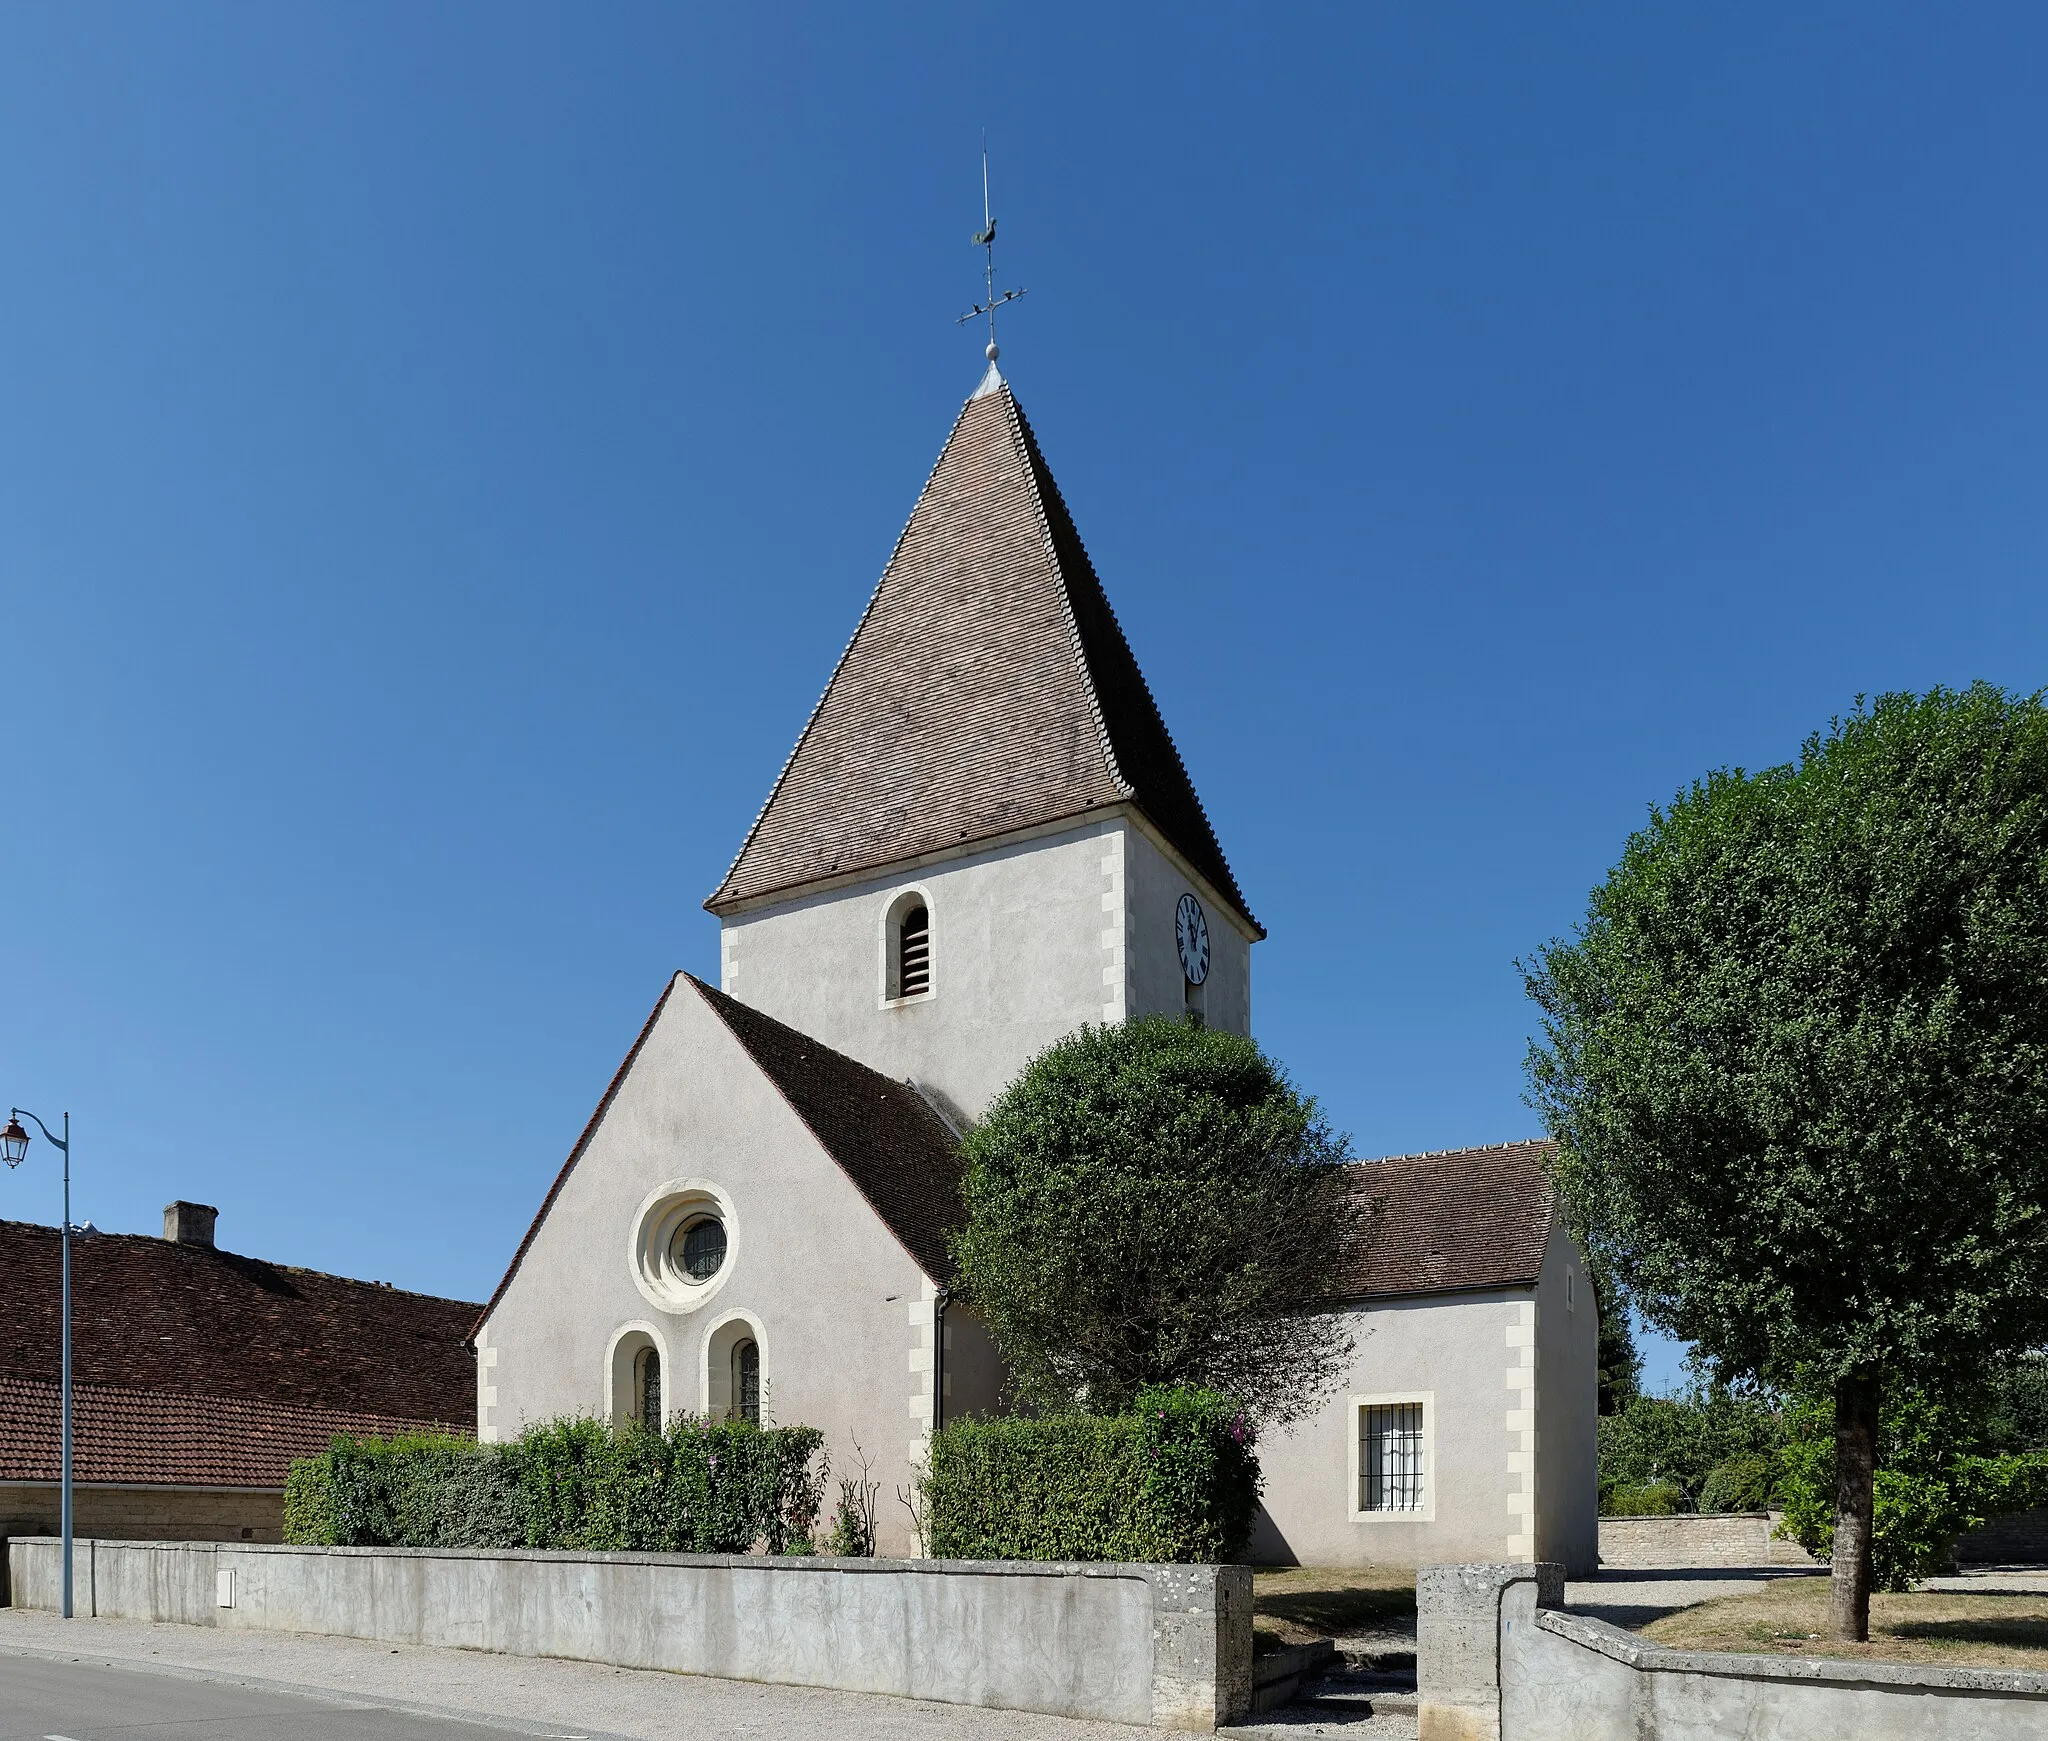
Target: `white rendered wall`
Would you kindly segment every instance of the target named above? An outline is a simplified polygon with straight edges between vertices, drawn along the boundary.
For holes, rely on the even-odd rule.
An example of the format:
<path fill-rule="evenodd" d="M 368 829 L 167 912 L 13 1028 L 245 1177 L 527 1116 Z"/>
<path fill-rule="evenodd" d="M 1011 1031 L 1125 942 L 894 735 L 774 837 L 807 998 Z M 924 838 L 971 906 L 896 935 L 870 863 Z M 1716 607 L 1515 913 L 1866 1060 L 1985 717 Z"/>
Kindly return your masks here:
<path fill-rule="evenodd" d="M 479 1339 L 479 1437 L 496 1441 L 516 1436 L 523 1423 L 561 1415 L 606 1413 L 610 1350 L 622 1330 L 649 1335 L 662 1354 L 665 1413 L 705 1411 L 705 1345 L 740 1312 L 751 1322 L 761 1349 L 764 1416 L 823 1429 L 835 1469 L 850 1470 L 855 1439 L 874 1464 L 884 1552 L 915 1552 L 906 1516 L 890 1502 L 897 1486 L 909 1483 L 930 1419 L 935 1287 L 687 981 L 680 981 Z M 664 1311 L 643 1295 L 633 1278 L 628 1244 L 640 1207 L 651 1191 L 671 1180 L 709 1180 L 732 1202 L 729 1255 L 715 1290 L 692 1312 Z M 957 1332 L 949 1358 L 958 1395 L 979 1397 L 993 1381 L 978 1369 L 983 1340 Z"/>
<path fill-rule="evenodd" d="M 1263 1511 L 1250 1548 L 1254 1562 L 1320 1565 L 1413 1565 L 1510 1559 L 1509 1542 L 1521 1529 L 1513 1461 L 1522 1441 L 1508 1429 L 1511 1367 L 1520 1366 L 1511 1339 L 1533 1309 L 1532 1289 L 1417 1297 L 1377 1304 L 1347 1314 L 1357 1344 L 1351 1372 L 1332 1398 L 1290 1435 L 1270 1432 L 1257 1447 L 1267 1482 Z M 1427 1518 L 1420 1520 L 1394 1512 L 1356 1519 L 1353 1398 L 1425 1400 L 1428 1439 Z"/>
<path fill-rule="evenodd" d="M 726 918 L 722 938 L 722 990 L 892 1077 L 913 1079 L 968 1118 L 978 1117 L 1032 1056 L 1085 1023 L 1118 1022 L 1133 1014 L 1182 1012 L 1185 997 L 1174 932 L 1174 907 L 1193 879 L 1132 820 L 1117 815 L 1073 829 L 964 853 L 956 858 L 854 882 Z M 926 997 L 894 1001 L 885 996 L 886 918 L 900 895 L 914 889 L 924 894 L 930 914 L 932 991 Z M 1215 900 L 1203 895 L 1212 946 L 1208 1021 L 1237 1031 L 1249 1030 L 1249 937 Z"/>
<path fill-rule="evenodd" d="M 1188 992 L 1176 940 L 1176 910 L 1182 894 L 1193 893 L 1203 908 L 1211 947 L 1209 974 L 1199 993 L 1203 1018 L 1210 1026 L 1240 1034 L 1250 1034 L 1250 937 L 1237 919 L 1197 885 L 1179 859 L 1136 826 L 1127 831 L 1125 847 L 1127 1006 L 1131 1016 L 1183 1013 Z"/>
<path fill-rule="evenodd" d="M 1571 1577 L 1589 1576 L 1597 1565 L 1599 1529 L 1597 1451 L 1598 1375 L 1598 1318 L 1589 1276 L 1578 1246 L 1560 1222 L 1554 1221 L 1537 1287 L 1536 1496 L 1535 1559 L 1561 1563 Z"/>

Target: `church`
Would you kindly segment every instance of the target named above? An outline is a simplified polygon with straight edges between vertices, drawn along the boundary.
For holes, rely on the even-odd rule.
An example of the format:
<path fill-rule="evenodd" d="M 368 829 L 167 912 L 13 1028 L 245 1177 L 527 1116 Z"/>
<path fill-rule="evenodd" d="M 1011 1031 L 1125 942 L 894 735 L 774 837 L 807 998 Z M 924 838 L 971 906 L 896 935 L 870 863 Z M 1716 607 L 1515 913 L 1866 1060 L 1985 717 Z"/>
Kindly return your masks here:
<path fill-rule="evenodd" d="M 686 1412 L 820 1427 L 839 1474 L 868 1466 L 881 1491 L 881 1552 L 917 1552 L 909 1491 L 936 1425 L 1003 1406 L 1003 1363 L 968 1302 L 951 1297 L 948 1235 L 960 1224 L 958 1138 L 1036 1053 L 1080 1026 L 1166 1013 L 1250 1033 L 1252 948 L 1266 935 L 1238 884 L 1015 396 L 992 360 L 958 417 L 846 650 L 722 882 L 705 904 L 722 924 L 719 986 L 679 973 L 669 980 L 551 1186 L 476 1327 L 478 1437 L 490 1442 L 559 1414 L 659 1420 Z M 1559 1219 L 1536 1142 L 1358 1163 L 1356 1190 L 1380 1229 L 1355 1274 L 1331 1278 L 1357 1343 L 1348 1381 L 1308 1420 L 1259 1444 L 1267 1486 L 1252 1556 L 1271 1563 L 1398 1564 L 1555 1559 L 1580 1572 L 1595 1561 L 1596 1306 L 1581 1255 Z"/>

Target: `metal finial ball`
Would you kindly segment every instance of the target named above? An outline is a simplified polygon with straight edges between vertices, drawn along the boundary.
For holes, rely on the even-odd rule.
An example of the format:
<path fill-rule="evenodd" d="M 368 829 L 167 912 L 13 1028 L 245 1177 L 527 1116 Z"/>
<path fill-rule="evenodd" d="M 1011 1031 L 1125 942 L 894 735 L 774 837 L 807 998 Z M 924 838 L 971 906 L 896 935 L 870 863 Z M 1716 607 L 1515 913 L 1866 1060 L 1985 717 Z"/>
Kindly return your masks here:
<path fill-rule="evenodd" d="M 992 340 L 985 348 L 985 354 L 990 363 L 994 363 L 999 359 L 999 348 Z"/>

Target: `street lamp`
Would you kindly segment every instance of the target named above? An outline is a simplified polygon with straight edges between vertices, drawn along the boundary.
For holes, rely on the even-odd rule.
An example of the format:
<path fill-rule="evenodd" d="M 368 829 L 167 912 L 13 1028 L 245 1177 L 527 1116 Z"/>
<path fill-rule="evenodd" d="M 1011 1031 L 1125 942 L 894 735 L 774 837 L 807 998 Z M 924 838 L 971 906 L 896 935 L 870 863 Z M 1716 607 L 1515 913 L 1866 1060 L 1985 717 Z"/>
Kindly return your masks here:
<path fill-rule="evenodd" d="M 20 1121 L 24 1116 L 33 1120 L 45 1138 L 59 1150 L 63 1158 L 63 1216 L 61 1226 L 62 1351 L 61 1356 L 61 1502 L 62 1574 L 61 1617 L 73 1618 L 73 1419 L 71 1369 L 71 1224 L 69 1202 L 69 1112 L 62 1119 L 63 1136 L 54 1135 L 36 1113 L 12 1107 L 8 1124 L 0 1133 L 0 1155 L 12 1169 L 25 1160 L 31 1137 Z"/>

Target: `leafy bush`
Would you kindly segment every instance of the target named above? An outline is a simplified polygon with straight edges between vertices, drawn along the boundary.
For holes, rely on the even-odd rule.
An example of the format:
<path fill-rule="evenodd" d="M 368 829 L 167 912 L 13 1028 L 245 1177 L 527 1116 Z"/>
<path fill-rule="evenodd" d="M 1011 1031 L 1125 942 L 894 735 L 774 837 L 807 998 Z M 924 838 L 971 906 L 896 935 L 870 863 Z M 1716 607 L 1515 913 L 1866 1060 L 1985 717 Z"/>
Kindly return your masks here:
<path fill-rule="evenodd" d="M 1669 1516 L 1689 1509 L 1683 1490 L 1667 1480 L 1636 1486 L 1616 1486 L 1602 1491 L 1599 1510 L 1602 1516 Z"/>
<path fill-rule="evenodd" d="M 294 1463 L 286 1484 L 286 1540 L 328 1545 L 576 1549 L 596 1551 L 749 1552 L 758 1544 L 775 1554 L 810 1540 L 824 1477 L 813 1467 L 823 1436 L 809 1427 L 761 1429 L 749 1423 L 679 1420 L 663 1431 L 566 1418 L 532 1427 L 513 1443 L 489 1445 L 431 1434 L 363 1440 L 337 1438 L 326 1454 Z"/>
<path fill-rule="evenodd" d="M 1902 1592 L 1921 1579 L 1953 1569 L 1956 1539 L 1994 1517 L 2048 1503 L 2048 1451 L 1981 1455 L 1984 1428 L 1971 1409 L 1945 1404 L 1915 1390 L 1900 1393 L 1880 1411 L 1872 1538 L 1872 1584 L 1877 1588 Z M 1824 1398 L 1805 1400 L 1791 1411 L 1784 1460 L 1785 1532 L 1821 1560 L 1831 1559 L 1836 1522 L 1833 1412 Z"/>
<path fill-rule="evenodd" d="M 1698 1510 L 1710 1513 L 1766 1511 L 1774 1502 L 1779 1475 L 1779 1463 L 1776 1456 L 1757 1452 L 1744 1452 L 1726 1460 L 1709 1472 L 1698 1497 Z"/>
<path fill-rule="evenodd" d="M 1039 1418 L 968 1420 L 948 1425 L 934 1436 L 929 1472 L 921 1483 L 928 1551 L 942 1558 L 1228 1563 L 1243 1554 L 1262 1481 L 1246 1416 L 1235 1402 L 1212 1391 L 1156 1387 L 1141 1392 L 1131 1413 L 1114 1416 L 1068 1413 Z"/>

